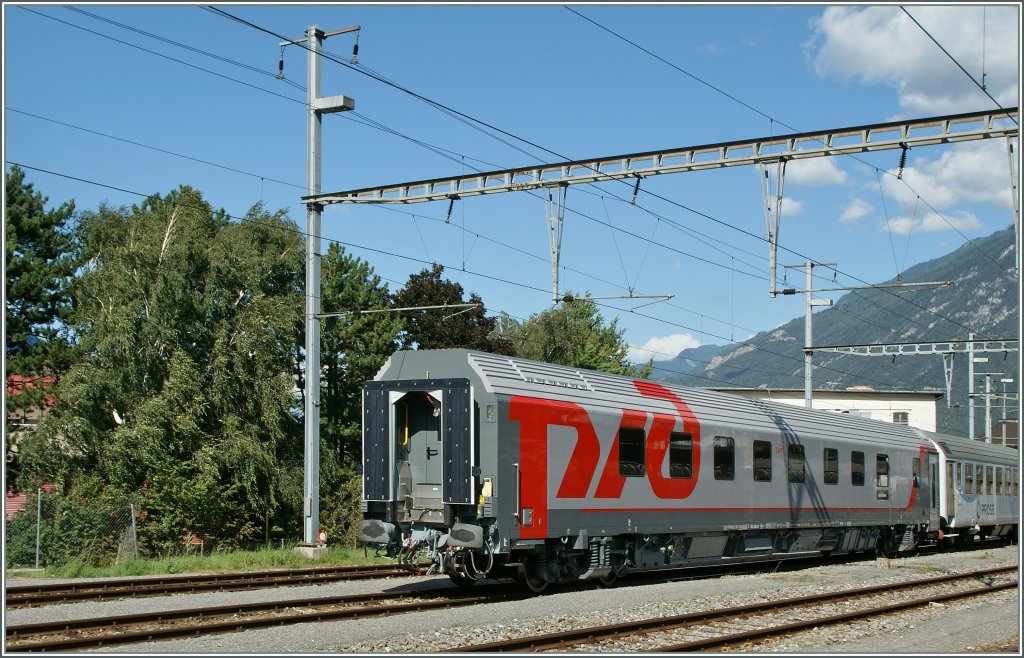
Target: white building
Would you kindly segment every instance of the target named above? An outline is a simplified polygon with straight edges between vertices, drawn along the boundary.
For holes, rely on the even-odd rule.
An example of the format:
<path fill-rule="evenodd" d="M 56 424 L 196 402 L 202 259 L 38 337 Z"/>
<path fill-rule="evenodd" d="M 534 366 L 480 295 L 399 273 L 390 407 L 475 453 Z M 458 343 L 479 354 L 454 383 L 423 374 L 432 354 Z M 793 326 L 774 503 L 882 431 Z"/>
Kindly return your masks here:
<path fill-rule="evenodd" d="M 929 391 L 876 391 L 868 387 L 853 387 L 843 391 L 829 390 L 814 391 L 812 395 L 812 408 L 850 414 L 881 421 L 906 424 L 923 430 L 935 432 L 937 425 L 936 405 L 945 393 Z M 799 406 L 805 406 L 804 389 L 760 389 L 738 388 L 712 388 L 720 392 Z"/>

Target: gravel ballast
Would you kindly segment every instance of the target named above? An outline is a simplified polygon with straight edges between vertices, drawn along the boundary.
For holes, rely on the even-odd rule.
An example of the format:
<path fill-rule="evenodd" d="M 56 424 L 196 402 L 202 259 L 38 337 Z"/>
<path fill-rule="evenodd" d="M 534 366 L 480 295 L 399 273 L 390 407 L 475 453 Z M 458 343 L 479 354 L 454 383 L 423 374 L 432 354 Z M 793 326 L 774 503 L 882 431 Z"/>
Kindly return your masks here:
<path fill-rule="evenodd" d="M 880 559 L 770 574 L 733 576 L 602 589 L 586 588 L 560 590 L 527 600 L 363 620 L 300 624 L 223 635 L 114 647 L 96 652 L 127 653 L 427 653 L 509 637 L 749 604 L 758 600 L 785 598 L 997 567 L 1019 565 L 1019 546 L 886 560 Z M 876 619 L 814 630 L 767 644 L 743 648 L 743 652 L 798 653 L 898 653 L 925 654 L 1000 651 L 1019 653 L 1020 591 L 1015 589 Z M 280 600 L 363 592 L 447 587 L 447 578 L 404 578 L 244 592 L 210 593 L 9 611 L 7 624 L 168 609 L 210 606 L 269 599 Z"/>

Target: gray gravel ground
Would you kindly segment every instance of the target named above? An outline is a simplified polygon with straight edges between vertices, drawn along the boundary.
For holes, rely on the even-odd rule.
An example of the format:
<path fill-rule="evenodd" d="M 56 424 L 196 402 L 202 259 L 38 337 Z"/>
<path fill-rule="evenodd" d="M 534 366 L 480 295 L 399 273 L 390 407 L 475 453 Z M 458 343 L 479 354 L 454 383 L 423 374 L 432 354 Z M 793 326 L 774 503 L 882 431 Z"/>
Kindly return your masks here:
<path fill-rule="evenodd" d="M 741 605 L 757 598 L 781 598 L 997 566 L 1019 566 L 1019 547 L 1009 547 L 890 560 L 883 559 L 783 573 L 599 589 L 570 589 L 523 601 L 373 619 L 296 625 L 224 635 L 111 648 L 97 652 L 130 654 L 345 653 L 432 653 L 448 647 L 491 641 L 505 635 L 533 634 L 561 628 L 676 614 L 707 608 Z M 946 654 L 1003 650 L 993 645 L 1012 646 L 1012 653 L 1019 655 L 1020 607 L 1019 590 L 1006 592 L 885 618 L 813 631 L 747 651 L 793 654 L 813 653 Z M 245 592 L 209 593 L 93 604 L 75 604 L 28 610 L 10 610 L 8 624 L 152 610 L 207 606 L 271 599 L 278 600 L 384 590 L 447 587 L 447 578 L 410 578 Z"/>

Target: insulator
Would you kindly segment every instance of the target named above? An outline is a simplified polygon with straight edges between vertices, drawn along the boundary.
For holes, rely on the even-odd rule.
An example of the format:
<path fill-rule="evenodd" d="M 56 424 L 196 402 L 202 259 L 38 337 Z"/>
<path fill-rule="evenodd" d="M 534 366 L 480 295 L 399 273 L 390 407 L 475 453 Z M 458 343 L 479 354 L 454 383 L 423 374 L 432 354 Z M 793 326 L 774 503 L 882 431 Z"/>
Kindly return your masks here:
<path fill-rule="evenodd" d="M 900 141 L 900 145 L 902 149 L 899 162 L 899 171 L 896 179 L 901 179 L 903 171 L 905 167 L 907 157 L 907 153 L 910 148 L 904 143 Z"/>

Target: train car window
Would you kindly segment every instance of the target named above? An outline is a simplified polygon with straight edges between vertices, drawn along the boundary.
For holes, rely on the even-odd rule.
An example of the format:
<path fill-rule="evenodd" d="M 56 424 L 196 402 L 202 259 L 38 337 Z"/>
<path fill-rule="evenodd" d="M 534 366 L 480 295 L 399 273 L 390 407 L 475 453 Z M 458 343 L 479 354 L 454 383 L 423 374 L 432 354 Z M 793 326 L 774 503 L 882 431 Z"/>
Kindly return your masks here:
<path fill-rule="evenodd" d="M 681 433 L 673 432 L 670 435 L 669 452 L 669 478 L 692 479 L 692 448 L 693 444 L 691 435 L 687 433 Z"/>
<path fill-rule="evenodd" d="M 974 464 L 966 464 L 964 471 L 964 485 L 963 490 L 965 494 L 970 494 L 974 493 Z"/>
<path fill-rule="evenodd" d="M 720 480 L 734 480 L 734 440 L 730 437 L 716 436 L 714 440 L 713 458 L 714 464 L 714 478 Z"/>
<path fill-rule="evenodd" d="M 1019 470 L 1014 468 L 1013 475 L 1013 486 L 1012 495 L 1017 496 L 1019 491 Z"/>
<path fill-rule="evenodd" d="M 804 446 L 800 445 L 788 445 L 788 481 L 792 483 L 805 482 L 805 469 Z"/>
<path fill-rule="evenodd" d="M 994 493 L 993 480 L 994 480 L 993 473 L 993 466 L 987 466 L 985 474 L 986 480 L 986 493 L 990 495 Z"/>
<path fill-rule="evenodd" d="M 958 462 L 956 464 L 956 476 L 955 483 L 962 488 L 963 484 L 962 464 Z"/>
<path fill-rule="evenodd" d="M 864 453 L 859 451 L 853 451 L 851 454 L 851 484 L 854 486 L 863 486 L 865 482 L 864 473 Z"/>
<path fill-rule="evenodd" d="M 754 481 L 771 481 L 772 477 L 772 468 L 771 459 L 772 453 L 771 442 L 767 441 L 755 440 L 753 443 L 753 477 Z"/>
<path fill-rule="evenodd" d="M 1003 469 L 1000 467 L 996 467 L 995 472 L 995 492 L 997 496 L 1003 494 Z"/>
<path fill-rule="evenodd" d="M 645 434 L 643 429 L 623 427 L 619 431 L 619 475 L 629 477 L 641 477 L 645 475 Z"/>
<path fill-rule="evenodd" d="M 884 454 L 876 454 L 876 483 L 878 487 L 888 487 L 889 473 L 889 467 L 888 456 Z"/>
<path fill-rule="evenodd" d="M 839 474 L 839 463 L 838 450 L 833 448 L 824 448 L 824 480 L 825 484 L 838 484 Z"/>
<path fill-rule="evenodd" d="M 912 458 L 912 485 L 915 489 L 919 487 L 920 465 L 920 458 Z"/>

